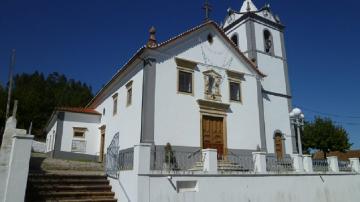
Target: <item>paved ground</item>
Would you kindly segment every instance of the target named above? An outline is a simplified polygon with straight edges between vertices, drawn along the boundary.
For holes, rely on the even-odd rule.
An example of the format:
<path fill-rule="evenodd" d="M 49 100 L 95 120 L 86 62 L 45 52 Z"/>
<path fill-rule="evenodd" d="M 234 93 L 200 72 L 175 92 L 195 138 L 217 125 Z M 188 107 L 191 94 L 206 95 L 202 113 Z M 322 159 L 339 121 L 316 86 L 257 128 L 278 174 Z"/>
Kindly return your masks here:
<path fill-rule="evenodd" d="M 95 162 L 85 161 L 81 161 L 63 160 L 50 158 L 45 155 L 46 154 L 38 153 L 32 153 L 30 161 L 30 172 L 59 173 L 64 173 L 81 174 L 84 170 L 88 175 L 89 173 L 96 174 L 104 174 L 104 169 L 103 164 Z"/>

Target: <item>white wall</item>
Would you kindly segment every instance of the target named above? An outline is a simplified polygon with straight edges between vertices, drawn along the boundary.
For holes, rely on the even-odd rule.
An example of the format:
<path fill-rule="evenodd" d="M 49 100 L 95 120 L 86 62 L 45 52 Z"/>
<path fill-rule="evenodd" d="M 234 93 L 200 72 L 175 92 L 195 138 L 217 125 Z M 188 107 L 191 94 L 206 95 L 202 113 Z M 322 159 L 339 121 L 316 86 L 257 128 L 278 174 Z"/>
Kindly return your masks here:
<path fill-rule="evenodd" d="M 187 41 L 183 40 L 174 46 L 167 50 L 161 50 L 169 56 L 163 61 L 160 60 L 156 67 L 156 74 L 155 139 L 155 144 L 164 145 L 169 142 L 173 145 L 200 147 L 200 134 L 201 128 L 199 106 L 196 99 L 204 99 L 204 77 L 203 72 L 212 69 L 224 77 L 221 86 L 222 102 L 230 104 L 231 111 L 227 115 L 227 128 L 228 148 L 237 149 L 250 149 L 255 150 L 257 145 L 261 145 L 260 140 L 259 117 L 255 73 L 230 49 L 228 45 L 224 45 L 224 40 L 217 35 L 212 29 L 206 29 L 202 32 L 197 34 L 192 34 L 191 39 Z M 174 57 L 182 58 L 200 63 L 194 73 L 194 96 L 177 93 L 177 66 L 175 62 Z M 245 80 L 241 84 L 243 103 L 229 102 L 229 91 L 228 78 L 226 74 L 226 69 L 245 73 Z M 214 35 L 213 43 L 210 45 L 206 39 L 210 32 Z M 203 65 L 204 63 L 213 65 L 209 66 Z"/>
<path fill-rule="evenodd" d="M 143 76 L 142 63 L 139 63 L 130 68 L 133 70 L 125 76 L 115 82 L 105 95 L 103 100 L 100 105 L 96 106 L 96 110 L 102 113 L 105 108 L 105 115 L 102 116 L 99 126 L 106 125 L 105 136 L 105 152 L 106 154 L 106 149 L 109 145 L 113 137 L 117 133 L 119 133 L 119 137 L 120 149 L 124 149 L 132 147 L 140 142 L 141 124 L 142 95 Z M 128 107 L 126 103 L 127 97 L 127 89 L 125 85 L 130 81 L 132 81 L 132 104 Z M 113 97 L 111 96 L 118 92 L 118 99 L 117 114 L 113 116 Z"/>
<path fill-rule="evenodd" d="M 237 202 L 241 201 L 252 202 L 336 202 L 344 201 L 349 202 L 355 202 L 359 201 L 360 195 L 360 175 L 345 175 L 307 176 L 299 175 L 297 176 L 252 176 L 210 177 L 203 176 L 193 177 L 173 177 L 172 181 L 176 184 L 176 181 L 183 181 L 194 180 L 198 182 L 198 192 L 189 192 L 177 193 L 168 181 L 167 176 L 159 177 L 150 177 L 150 191 L 149 202 L 167 202 L 171 201 L 182 202 L 198 202 L 202 201 L 211 202 Z"/>
<path fill-rule="evenodd" d="M 48 132 L 46 136 L 46 148 L 45 152 L 49 152 L 54 150 L 55 139 L 57 127 L 57 119 L 55 114 L 55 116 L 51 118 L 56 119 L 51 122 L 53 125 L 52 124 L 51 128 Z"/>
<path fill-rule="evenodd" d="M 283 97 L 268 95 L 264 99 L 264 106 L 265 122 L 267 145 L 268 153 L 274 153 L 274 135 L 275 131 L 281 131 L 285 139 L 285 152 L 289 154 L 293 153 L 293 148 L 289 116 L 289 112 L 288 99 Z M 279 58 L 258 52 L 257 57 L 257 62 L 260 69 L 263 73 L 267 75 L 262 82 L 263 87 L 265 90 L 286 95 L 288 94 L 286 87 L 287 85 L 285 71 L 284 61 Z M 263 32 L 265 28 L 271 32 L 273 39 L 273 43 L 275 55 L 276 56 L 282 57 L 281 40 L 279 31 L 255 22 L 255 29 L 256 45 L 258 50 L 264 51 L 264 41 Z"/>
<path fill-rule="evenodd" d="M 289 115 L 287 99 L 270 95 L 268 95 L 269 100 L 265 99 L 264 100 L 265 127 L 266 133 L 266 138 L 267 148 L 269 153 L 275 153 L 274 144 L 274 137 L 275 131 L 279 131 L 283 134 L 283 138 L 285 138 L 285 153 L 289 154 L 293 154 L 293 146 L 292 141 Z"/>
<path fill-rule="evenodd" d="M 86 140 L 86 150 L 85 154 L 94 155 L 99 155 L 100 147 L 100 132 L 99 127 L 100 119 L 100 115 L 95 115 L 79 113 L 65 112 L 65 115 L 63 123 L 63 130 L 61 146 L 61 151 L 70 152 L 72 151 L 72 140 Z M 87 128 L 85 134 L 85 138 L 74 138 L 73 136 L 74 132 L 73 127 Z"/>
<path fill-rule="evenodd" d="M 136 201 L 137 189 L 137 180 L 134 170 L 129 170 L 131 171 L 121 171 L 120 170 L 119 179 L 108 178 L 112 187 L 112 191 L 115 192 L 115 197 L 118 201 L 129 202 L 134 202 Z"/>

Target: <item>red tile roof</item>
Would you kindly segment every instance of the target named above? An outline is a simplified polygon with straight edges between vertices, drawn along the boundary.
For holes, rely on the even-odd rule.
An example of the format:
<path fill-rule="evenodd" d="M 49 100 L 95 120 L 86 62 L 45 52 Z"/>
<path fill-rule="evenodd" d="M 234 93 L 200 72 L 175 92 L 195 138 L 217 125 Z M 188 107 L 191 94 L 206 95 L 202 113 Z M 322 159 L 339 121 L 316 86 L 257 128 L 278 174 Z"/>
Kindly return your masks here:
<path fill-rule="evenodd" d="M 349 150 L 351 151 L 342 152 L 336 151 L 327 153 L 327 156 L 337 156 L 339 160 L 344 160 L 344 161 L 349 159 L 350 158 L 360 158 L 360 150 Z M 323 152 L 319 151 L 315 153 L 313 158 L 316 159 L 323 159 L 324 155 Z"/>
<path fill-rule="evenodd" d="M 102 114 L 93 109 L 89 108 L 72 107 L 59 107 L 54 110 L 56 111 L 70 112 L 77 113 L 81 113 L 97 115 L 101 115 Z"/>

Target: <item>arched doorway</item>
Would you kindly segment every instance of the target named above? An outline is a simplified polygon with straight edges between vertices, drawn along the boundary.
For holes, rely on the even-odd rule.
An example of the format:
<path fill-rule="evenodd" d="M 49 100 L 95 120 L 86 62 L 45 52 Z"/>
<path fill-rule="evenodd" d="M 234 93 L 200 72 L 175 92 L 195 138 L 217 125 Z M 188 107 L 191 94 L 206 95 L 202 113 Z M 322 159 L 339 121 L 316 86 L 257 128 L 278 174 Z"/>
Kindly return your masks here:
<path fill-rule="evenodd" d="M 284 147 L 283 140 L 284 140 L 283 136 L 281 132 L 275 132 L 274 138 L 275 150 L 275 154 L 277 159 L 283 159 L 284 157 Z"/>

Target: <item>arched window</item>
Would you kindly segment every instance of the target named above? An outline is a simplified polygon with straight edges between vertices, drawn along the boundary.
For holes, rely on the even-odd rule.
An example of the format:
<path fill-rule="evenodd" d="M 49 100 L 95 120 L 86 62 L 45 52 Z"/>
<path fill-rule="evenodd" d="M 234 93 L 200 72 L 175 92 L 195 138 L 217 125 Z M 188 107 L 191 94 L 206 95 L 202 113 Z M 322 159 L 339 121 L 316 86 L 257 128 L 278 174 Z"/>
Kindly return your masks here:
<path fill-rule="evenodd" d="M 237 47 L 238 45 L 238 37 L 235 33 L 231 38 L 231 40 Z"/>
<path fill-rule="evenodd" d="M 264 49 L 266 53 L 273 54 L 273 39 L 271 34 L 269 30 L 264 30 Z"/>
<path fill-rule="evenodd" d="M 274 138 L 275 152 L 277 159 L 283 159 L 284 155 L 284 149 L 283 140 L 284 140 L 283 136 L 281 132 L 275 132 Z"/>

